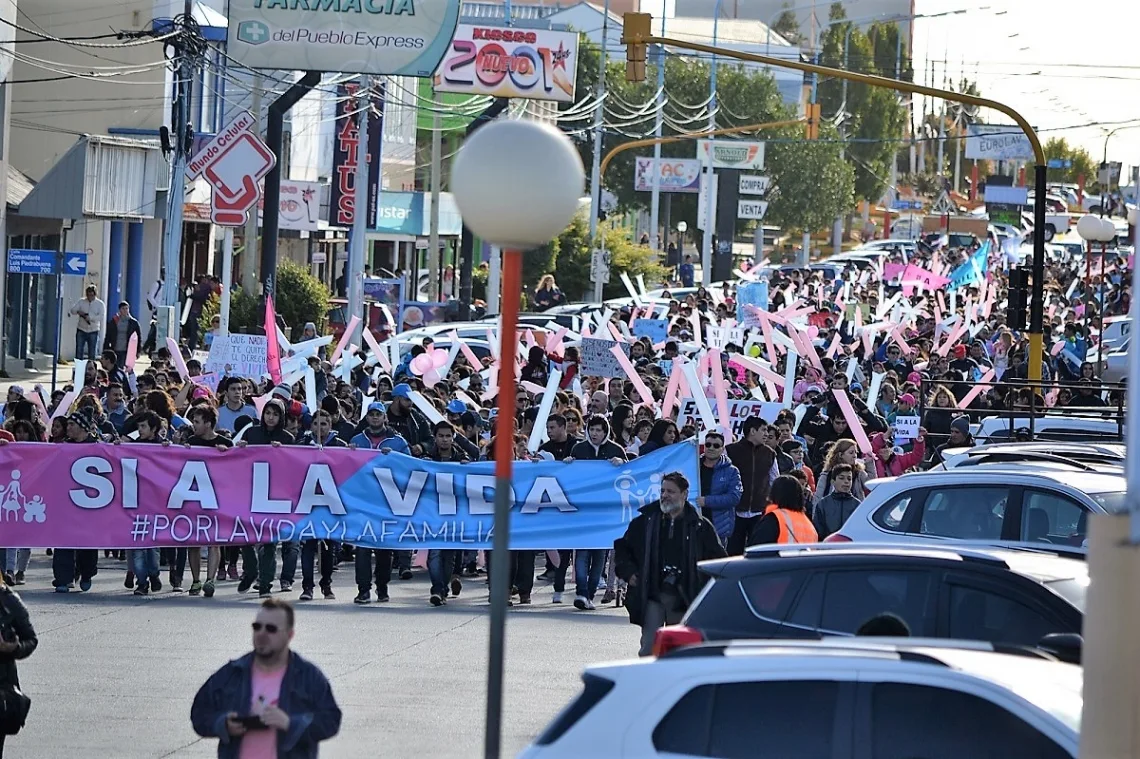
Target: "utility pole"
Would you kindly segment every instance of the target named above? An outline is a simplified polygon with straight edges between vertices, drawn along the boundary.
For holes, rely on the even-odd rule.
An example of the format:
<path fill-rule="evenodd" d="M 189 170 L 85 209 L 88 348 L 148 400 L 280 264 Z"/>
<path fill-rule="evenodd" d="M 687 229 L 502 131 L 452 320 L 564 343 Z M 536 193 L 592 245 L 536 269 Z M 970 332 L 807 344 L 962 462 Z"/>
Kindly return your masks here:
<path fill-rule="evenodd" d="M 173 161 L 171 169 L 171 186 L 163 257 L 165 273 L 164 280 L 165 305 L 174 310 L 174 317 L 171 321 L 171 335 L 177 343 L 180 337 L 181 315 L 177 312 L 181 287 L 180 272 L 186 165 L 191 142 L 190 125 L 190 104 L 194 74 L 194 64 L 186 48 L 186 40 L 180 38 L 177 46 L 183 58 L 176 73 L 175 89 L 172 105 L 171 131 L 169 141 L 173 154 Z M 184 22 L 192 17 L 192 0 L 185 0 L 183 15 Z M 182 33 L 187 34 L 184 23 Z"/>
<path fill-rule="evenodd" d="M 603 137 L 604 112 L 606 89 L 606 71 L 608 39 L 608 28 L 610 1 L 606 0 L 603 13 L 602 39 L 599 80 L 596 91 L 598 100 L 594 120 L 594 135 L 590 190 L 591 206 L 589 233 L 592 246 L 597 243 L 598 226 L 600 213 L 601 189 L 601 181 L 600 166 Z M 594 287 L 594 301 L 602 302 L 604 283 L 602 276 L 596 276 Z"/>
<path fill-rule="evenodd" d="M 259 257 L 259 230 L 260 224 L 257 212 L 255 208 L 248 216 L 244 231 L 244 247 L 242 263 L 242 285 L 246 292 L 255 292 L 255 284 L 258 280 L 257 268 Z M 253 80 L 253 87 L 251 109 L 256 120 L 258 134 L 264 135 L 263 117 L 261 112 L 263 79 L 260 72 L 255 72 Z"/>
<path fill-rule="evenodd" d="M 652 176 L 651 214 L 650 225 L 650 250 L 657 251 L 665 246 L 659 245 L 658 233 L 660 216 L 660 181 L 661 143 L 655 143 L 654 148 L 654 166 Z M 663 110 L 665 98 L 664 92 L 666 56 L 664 47 L 658 46 L 657 73 L 657 105 L 654 137 L 661 137 L 663 126 Z M 666 35 L 666 17 L 662 15 L 662 36 Z M 664 237 L 668 240 L 668 229 Z"/>
<path fill-rule="evenodd" d="M 433 119 L 432 128 L 430 180 L 431 184 L 431 207 L 429 221 L 429 250 L 427 261 L 429 271 L 428 286 L 428 300 L 441 300 L 439 275 L 440 263 L 439 228 L 439 211 L 441 183 L 442 122 L 440 112 L 441 104 L 433 102 Z M 413 291 L 411 300 L 415 299 Z"/>

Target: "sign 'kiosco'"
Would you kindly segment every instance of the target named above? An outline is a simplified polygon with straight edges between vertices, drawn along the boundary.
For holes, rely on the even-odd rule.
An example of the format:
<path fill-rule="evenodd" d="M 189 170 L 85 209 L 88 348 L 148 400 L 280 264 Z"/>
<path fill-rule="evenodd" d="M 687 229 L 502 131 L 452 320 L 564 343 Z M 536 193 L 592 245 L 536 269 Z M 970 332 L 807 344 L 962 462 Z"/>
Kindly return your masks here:
<path fill-rule="evenodd" d="M 577 65 L 578 34 L 535 29 L 503 29 L 461 24 L 457 29 L 448 54 L 433 79 L 435 91 L 479 94 L 508 98 L 525 98 L 573 103 Z"/>
<path fill-rule="evenodd" d="M 254 68 L 345 72 L 422 77 L 432 76 L 455 34 L 461 0 L 229 0 L 228 54 L 245 66 Z"/>

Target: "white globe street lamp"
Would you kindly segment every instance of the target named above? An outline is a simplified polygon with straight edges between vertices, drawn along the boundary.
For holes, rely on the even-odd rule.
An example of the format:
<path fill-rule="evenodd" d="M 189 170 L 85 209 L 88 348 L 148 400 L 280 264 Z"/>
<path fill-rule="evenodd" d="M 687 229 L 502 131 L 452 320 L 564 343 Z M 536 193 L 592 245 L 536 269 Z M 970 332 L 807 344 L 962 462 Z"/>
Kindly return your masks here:
<path fill-rule="evenodd" d="M 1083 216 L 1077 223 L 1077 233 L 1087 244 L 1086 267 L 1086 298 L 1085 309 L 1086 329 L 1091 332 L 1091 319 L 1090 308 L 1092 301 L 1091 272 L 1092 264 L 1092 243 L 1099 242 L 1101 247 L 1100 264 L 1101 268 L 1100 279 L 1100 302 L 1097 312 L 1098 335 L 1097 348 L 1097 372 L 1101 371 L 1104 298 L 1104 261 L 1106 254 L 1106 245 L 1116 237 L 1116 229 L 1110 219 L 1090 215 Z M 1130 215 L 1136 215 L 1133 210 Z"/>
<path fill-rule="evenodd" d="M 583 164 L 568 137 L 553 126 L 523 119 L 490 123 L 465 140 L 452 166 L 451 187 L 465 224 L 481 238 L 503 248 L 503 263 L 497 422 L 493 455 L 496 463 L 496 485 L 492 555 L 490 635 L 484 756 L 493 759 L 500 756 L 505 640 L 505 619 L 508 600 L 509 531 L 512 466 L 514 451 L 516 329 L 521 290 L 521 260 L 522 252 L 545 244 L 562 232 L 577 210 L 585 179 Z"/>

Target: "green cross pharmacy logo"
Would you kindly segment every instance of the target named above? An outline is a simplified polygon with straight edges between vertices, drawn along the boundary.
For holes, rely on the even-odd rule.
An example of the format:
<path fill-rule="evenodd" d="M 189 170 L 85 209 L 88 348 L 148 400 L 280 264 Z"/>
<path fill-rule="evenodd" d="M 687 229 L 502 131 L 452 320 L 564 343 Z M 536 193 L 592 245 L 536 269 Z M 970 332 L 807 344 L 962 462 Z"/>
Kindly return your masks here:
<path fill-rule="evenodd" d="M 260 21 L 252 20 L 241 22 L 238 27 L 237 39 L 242 42 L 253 45 L 258 45 L 268 41 L 270 37 L 270 31 L 268 26 Z"/>

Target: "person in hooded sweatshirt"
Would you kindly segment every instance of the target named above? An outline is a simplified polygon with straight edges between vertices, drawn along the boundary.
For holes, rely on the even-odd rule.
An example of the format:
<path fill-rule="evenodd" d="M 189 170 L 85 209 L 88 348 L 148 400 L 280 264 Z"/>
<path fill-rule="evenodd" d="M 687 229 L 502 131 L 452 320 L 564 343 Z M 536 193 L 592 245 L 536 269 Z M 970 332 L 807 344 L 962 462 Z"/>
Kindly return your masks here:
<path fill-rule="evenodd" d="M 295 437 L 285 429 L 286 408 L 283 401 L 274 396 L 265 403 L 261 415 L 261 423 L 245 430 L 241 440 L 236 445 L 240 448 L 251 446 L 267 446 L 277 447 L 295 444 Z M 237 588 L 239 593 L 246 593 L 256 581 L 260 598 L 272 598 L 272 585 L 276 570 L 276 542 L 242 548 L 243 572 Z M 292 565 L 295 571 L 297 556 L 296 543 L 286 543 L 283 565 Z M 282 583 L 282 591 L 290 590 Z"/>
<path fill-rule="evenodd" d="M 812 519 L 820 541 L 839 530 L 861 503 L 853 494 L 854 470 L 850 464 L 839 464 L 831 472 L 832 489 L 827 495 L 816 503 Z"/>

